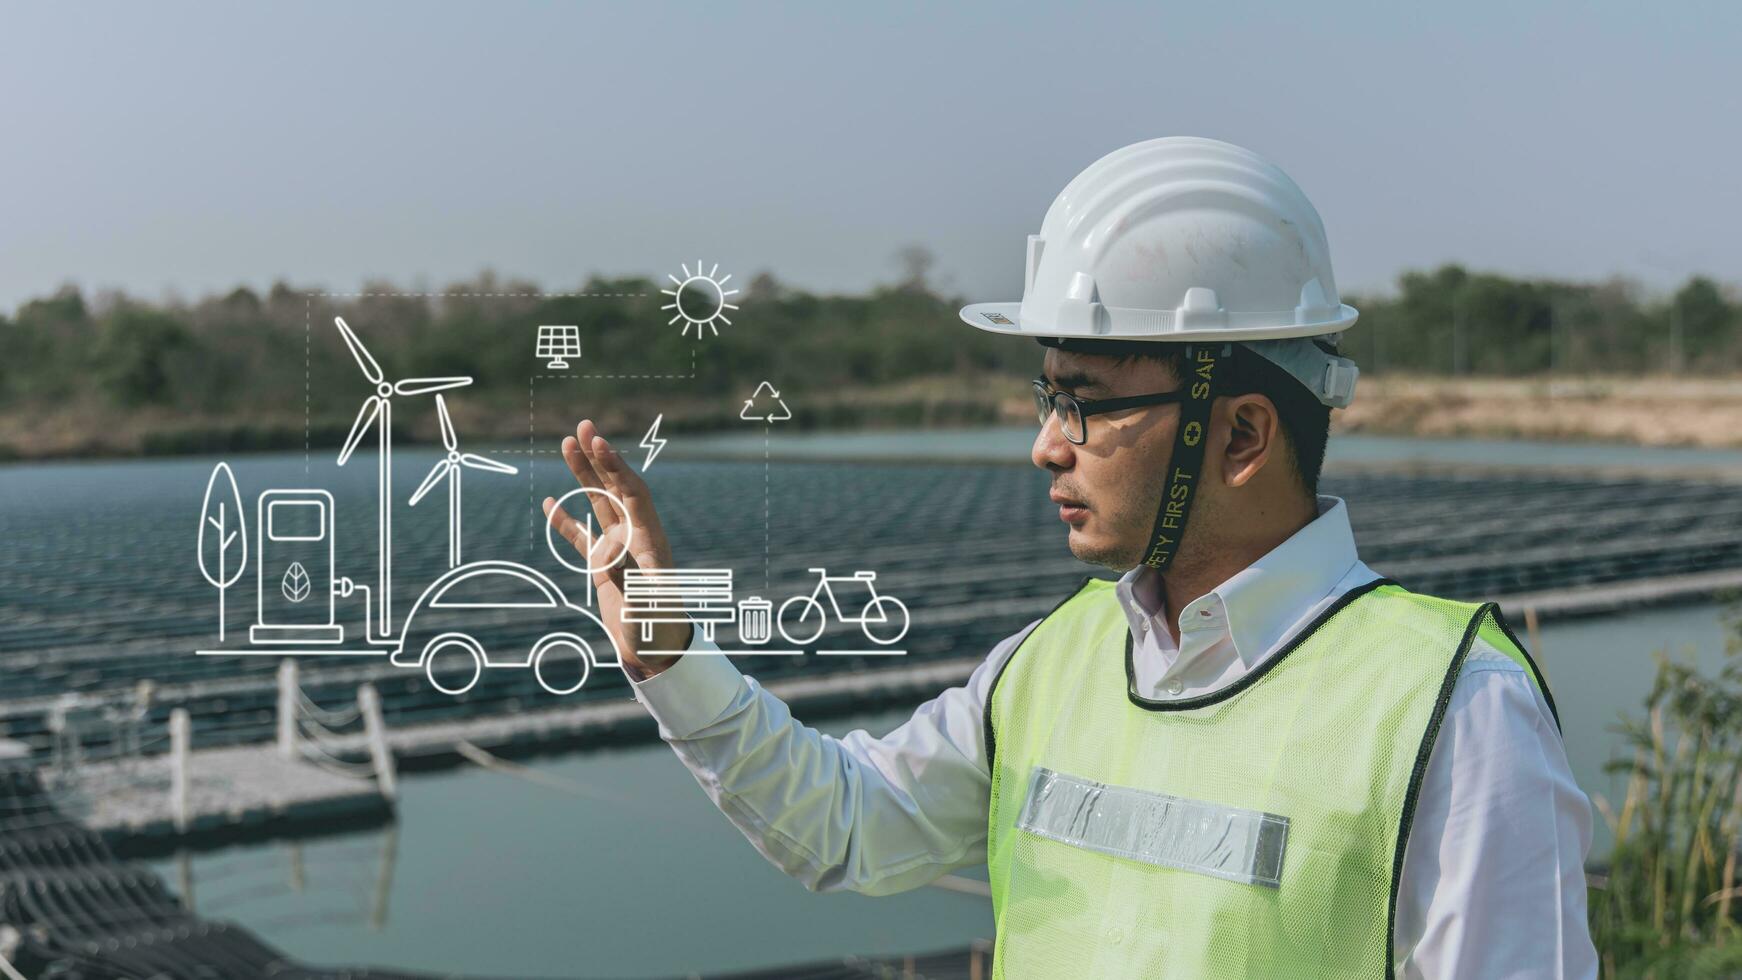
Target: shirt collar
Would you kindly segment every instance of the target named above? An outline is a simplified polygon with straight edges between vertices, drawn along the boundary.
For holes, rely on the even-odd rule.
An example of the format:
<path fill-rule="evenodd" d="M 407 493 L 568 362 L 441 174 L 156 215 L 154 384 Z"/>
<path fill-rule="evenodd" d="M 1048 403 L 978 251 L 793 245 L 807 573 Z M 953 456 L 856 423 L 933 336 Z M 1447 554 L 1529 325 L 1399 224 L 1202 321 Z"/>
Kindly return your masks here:
<path fill-rule="evenodd" d="M 1266 657 L 1287 631 L 1332 590 L 1357 563 L 1358 556 L 1344 500 L 1322 494 L 1316 499 L 1319 516 L 1265 555 L 1180 611 L 1181 635 L 1189 630 L 1212 628 L 1227 631 L 1241 660 L 1249 667 Z M 1139 616 L 1146 616 L 1159 625 L 1166 611 L 1160 575 L 1146 565 L 1139 565 L 1118 579 L 1116 590 L 1135 636 L 1139 630 Z"/>

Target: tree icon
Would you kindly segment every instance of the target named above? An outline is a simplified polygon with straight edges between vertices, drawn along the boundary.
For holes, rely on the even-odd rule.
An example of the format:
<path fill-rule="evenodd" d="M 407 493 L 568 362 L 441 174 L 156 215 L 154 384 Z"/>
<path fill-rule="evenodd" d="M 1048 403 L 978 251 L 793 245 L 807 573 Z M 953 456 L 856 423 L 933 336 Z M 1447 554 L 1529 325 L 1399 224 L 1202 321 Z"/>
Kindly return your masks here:
<path fill-rule="evenodd" d="M 205 492 L 198 538 L 199 571 L 208 583 L 219 590 L 219 643 L 225 639 L 225 620 L 224 603 L 226 590 L 240 578 L 247 561 L 246 526 L 238 490 L 231 470 L 226 463 L 219 462 L 211 473 Z M 228 552 L 232 545 L 239 545 L 233 571 L 228 563 Z M 234 530 L 230 526 L 230 513 L 234 514 Z"/>

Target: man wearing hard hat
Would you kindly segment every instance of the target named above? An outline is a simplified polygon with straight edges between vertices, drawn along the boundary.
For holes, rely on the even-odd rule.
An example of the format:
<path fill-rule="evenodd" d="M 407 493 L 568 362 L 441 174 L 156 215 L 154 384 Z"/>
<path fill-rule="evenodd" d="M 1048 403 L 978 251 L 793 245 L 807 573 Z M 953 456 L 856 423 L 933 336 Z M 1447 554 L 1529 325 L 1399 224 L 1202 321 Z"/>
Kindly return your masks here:
<path fill-rule="evenodd" d="M 637 655 L 637 650 L 714 650 L 685 624 L 668 624 L 646 645 L 632 628 L 614 630 L 637 695 L 711 798 L 767 858 L 812 889 L 895 893 L 983 860 L 989 867 L 996 931 L 994 975 L 1010 977 L 1595 977 L 1596 959 L 1586 926 L 1584 863 L 1591 831 L 1589 802 L 1570 776 L 1553 701 L 1540 673 L 1496 608 L 1419 595 L 1380 577 L 1359 560 L 1343 500 L 1316 494 L 1331 409 L 1349 403 L 1358 371 L 1335 347 L 1357 312 L 1339 301 L 1321 219 L 1284 172 L 1248 150 L 1208 139 L 1167 138 L 1130 145 L 1095 162 L 1063 190 L 1028 243 L 1023 301 L 969 305 L 961 318 L 984 330 L 1038 340 L 1047 350 L 1033 389 L 1041 425 L 1031 459 L 1049 474 L 1073 555 L 1124 572 L 1116 582 L 1090 579 L 1046 615 L 997 645 L 963 686 L 944 691 L 888 736 L 830 738 L 792 720 L 786 706 L 720 656 Z M 586 421 L 562 449 L 581 483 L 614 489 L 626 502 L 634 564 L 666 568 L 673 561 L 645 486 Z M 608 622 L 621 618 L 621 569 L 596 576 Z M 551 521 L 580 547 L 588 543 L 578 524 L 547 500 Z M 606 538 L 630 536 L 616 513 L 601 505 Z"/>

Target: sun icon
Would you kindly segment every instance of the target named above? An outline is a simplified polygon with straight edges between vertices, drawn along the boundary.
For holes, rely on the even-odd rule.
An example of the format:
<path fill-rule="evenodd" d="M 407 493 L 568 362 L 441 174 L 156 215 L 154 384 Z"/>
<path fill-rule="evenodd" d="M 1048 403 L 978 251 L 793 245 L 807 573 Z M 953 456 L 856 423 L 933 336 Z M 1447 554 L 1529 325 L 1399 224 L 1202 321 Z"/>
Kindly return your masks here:
<path fill-rule="evenodd" d="M 693 326 L 701 339 L 703 327 L 718 335 L 716 323 L 732 324 L 724 311 L 740 309 L 737 305 L 730 303 L 727 298 L 740 292 L 734 288 L 729 290 L 724 287 L 732 276 L 715 279 L 719 266 L 717 262 L 704 274 L 702 261 L 698 260 L 696 269 L 693 274 L 686 263 L 681 266 L 683 277 L 667 274 L 676 287 L 660 291 L 673 299 L 660 309 L 675 311 L 667 325 L 685 321 L 682 335 L 686 336 Z"/>

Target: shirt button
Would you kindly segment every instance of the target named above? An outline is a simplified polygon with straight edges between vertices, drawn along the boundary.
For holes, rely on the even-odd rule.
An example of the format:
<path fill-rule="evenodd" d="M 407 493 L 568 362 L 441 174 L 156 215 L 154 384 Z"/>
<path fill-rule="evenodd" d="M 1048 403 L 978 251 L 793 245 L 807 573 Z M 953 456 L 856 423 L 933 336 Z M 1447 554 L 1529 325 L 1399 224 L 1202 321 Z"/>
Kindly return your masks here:
<path fill-rule="evenodd" d="M 1165 685 L 1165 689 L 1168 694 L 1177 696 L 1183 692 L 1183 683 L 1177 679 L 1172 679 Z"/>
<path fill-rule="evenodd" d="M 1149 628 L 1149 623 L 1146 619 L 1139 622 L 1139 630 L 1142 632 L 1147 632 Z"/>
<path fill-rule="evenodd" d="M 1211 609 L 1205 608 L 1199 611 L 1199 616 L 1205 619 L 1214 618 L 1214 613 Z"/>

